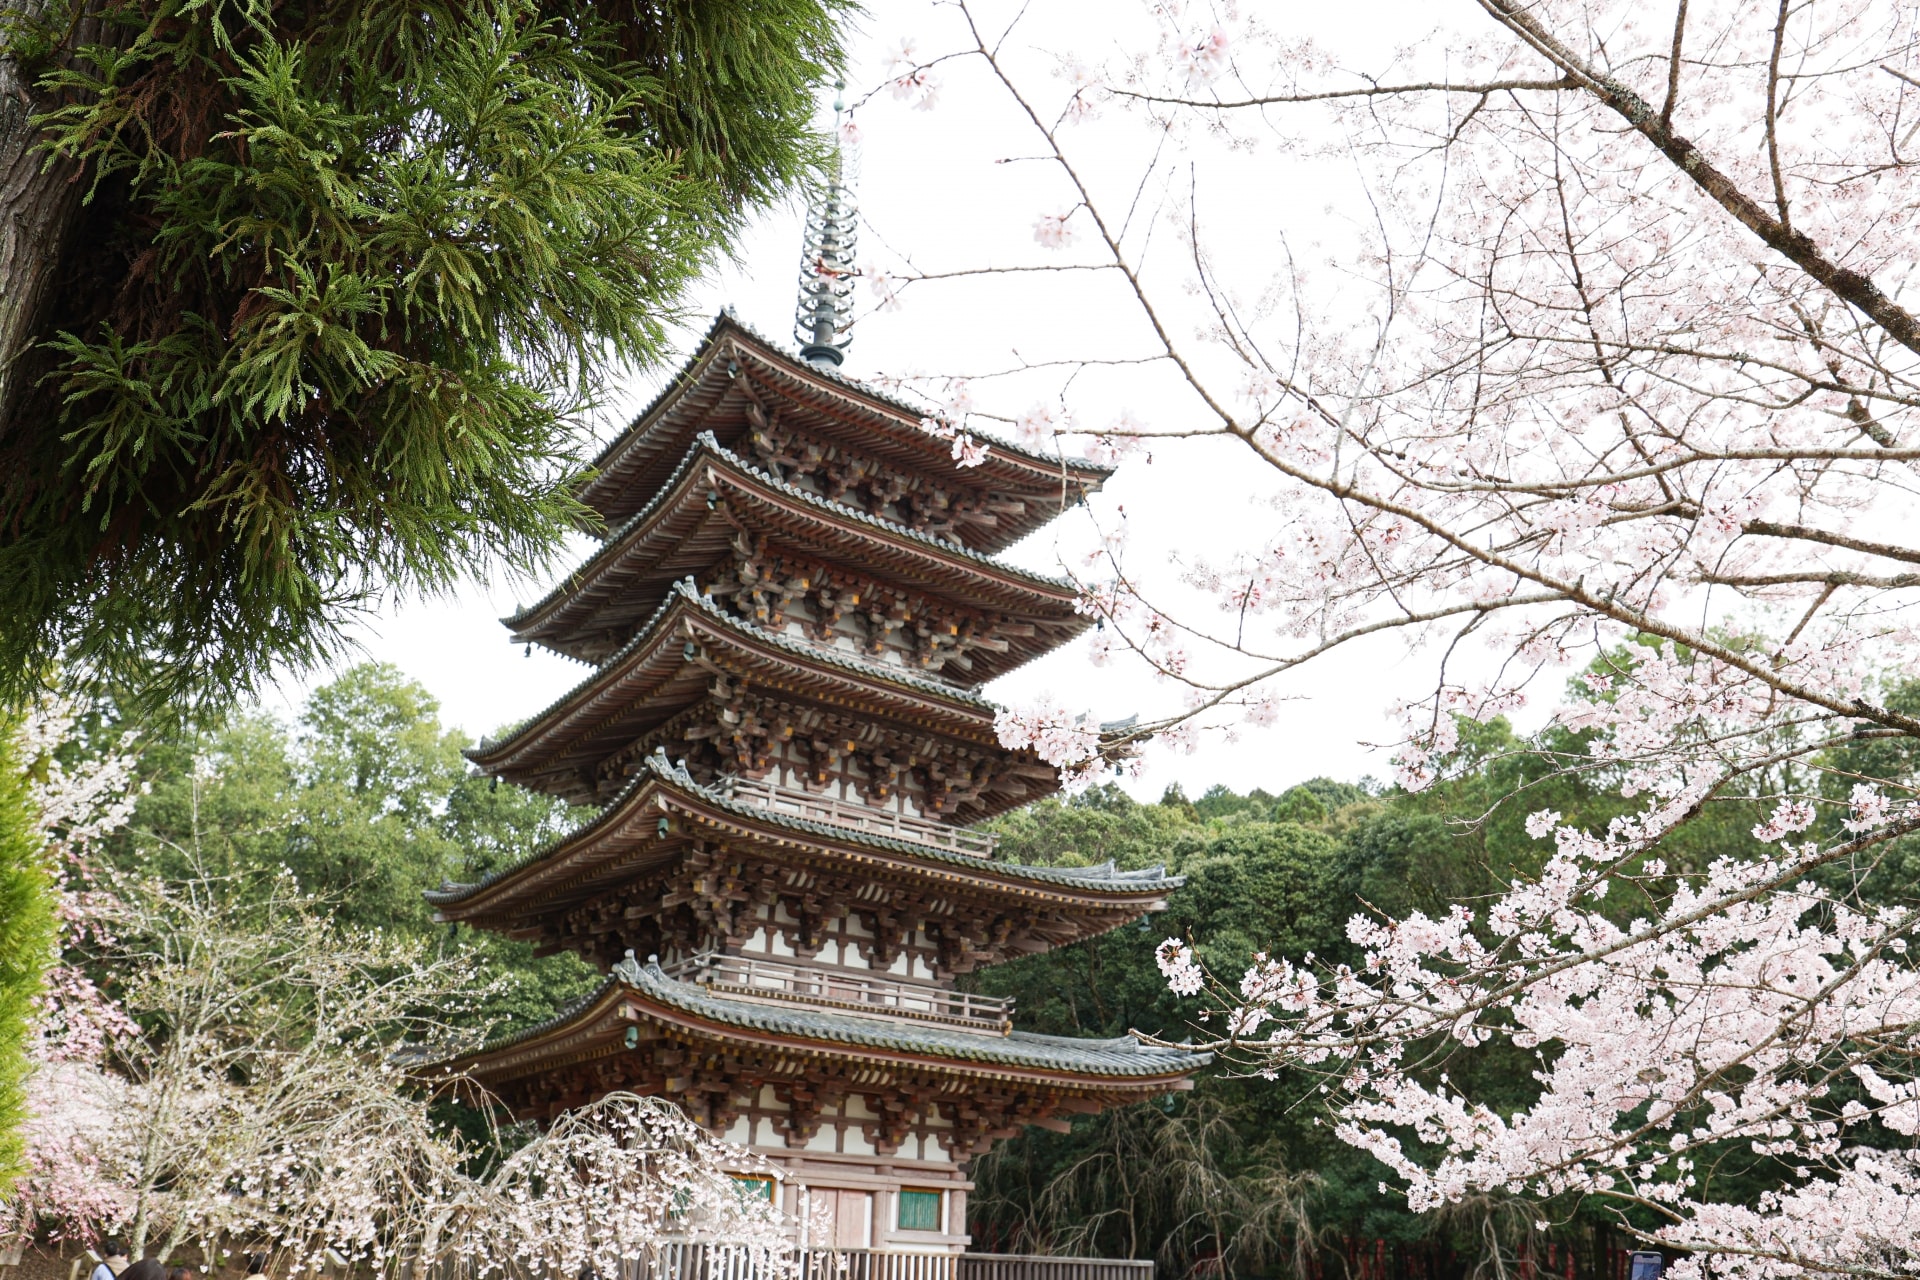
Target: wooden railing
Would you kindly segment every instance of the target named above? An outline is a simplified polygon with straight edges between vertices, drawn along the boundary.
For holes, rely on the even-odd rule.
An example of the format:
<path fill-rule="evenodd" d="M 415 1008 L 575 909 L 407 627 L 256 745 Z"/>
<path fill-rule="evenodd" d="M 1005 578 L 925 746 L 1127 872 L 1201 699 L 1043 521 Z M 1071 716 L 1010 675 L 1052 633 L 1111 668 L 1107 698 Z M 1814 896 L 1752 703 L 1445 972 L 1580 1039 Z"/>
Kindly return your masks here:
<path fill-rule="evenodd" d="M 719 789 L 734 800 L 795 817 L 939 847 L 953 852 L 989 858 L 996 849 L 999 837 L 860 803 L 812 794 L 764 781 L 729 778 L 720 781 Z"/>
<path fill-rule="evenodd" d="M 802 1254 L 796 1280 L 1154 1280 L 1154 1262 L 1043 1256 L 908 1252 L 856 1249 L 814 1250 Z M 709 1243 L 665 1243 L 654 1246 L 628 1270 L 621 1280 L 768 1280 L 778 1272 L 763 1256 L 757 1257 L 743 1246 Z"/>
<path fill-rule="evenodd" d="M 1152 1260 L 1103 1259 L 1026 1255 L 960 1254 L 954 1280 L 1154 1280 L 1155 1264 Z"/>
<path fill-rule="evenodd" d="M 863 1012 L 873 1012 L 998 1034 L 1010 1031 L 1014 1000 L 861 976 L 844 970 L 832 970 L 746 956 L 702 952 L 664 967 L 667 976 L 704 985 L 717 992 L 768 998 Z"/>

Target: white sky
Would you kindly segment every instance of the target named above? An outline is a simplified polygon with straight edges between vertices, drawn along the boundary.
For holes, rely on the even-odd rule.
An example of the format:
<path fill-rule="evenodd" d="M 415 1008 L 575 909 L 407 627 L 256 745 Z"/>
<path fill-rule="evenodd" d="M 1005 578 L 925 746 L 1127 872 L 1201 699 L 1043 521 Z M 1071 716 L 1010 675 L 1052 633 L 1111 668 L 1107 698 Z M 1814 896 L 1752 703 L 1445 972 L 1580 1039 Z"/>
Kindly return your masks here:
<path fill-rule="evenodd" d="M 863 259 L 893 250 L 929 271 L 987 264 L 1057 262 L 1032 241 L 1034 217 L 1069 206 L 1065 183 L 1050 165 L 1032 161 L 1033 137 L 978 64 L 961 61 L 939 67 L 943 85 L 934 110 L 915 110 L 882 91 L 860 111 Z M 1137 319 L 1086 277 L 1004 276 L 909 289 L 901 310 L 863 316 L 844 371 L 850 375 L 985 371 L 1051 355 L 1127 353 L 1141 348 Z M 1191 756 L 1151 750 L 1134 793 L 1151 798 L 1175 780 L 1195 795 L 1212 783 L 1277 790 L 1312 776 L 1391 775 L 1383 753 L 1366 746 L 1395 736 L 1384 714 L 1391 701 L 1430 689 L 1429 665 L 1391 641 L 1319 660 L 1283 691 L 1292 698 L 1271 730 L 1245 730 L 1237 743 L 1208 738 Z M 502 581 L 473 584 L 449 599 L 400 603 L 354 634 L 364 656 L 393 663 L 434 691 L 448 720 L 475 735 L 538 710 L 588 673 L 583 666 L 535 648 L 529 657 L 511 645 L 497 619 L 551 584 Z M 1203 441 L 1128 460 L 1093 510 L 1102 521 L 1125 517 L 1131 532 L 1130 572 L 1168 583 L 1172 555 L 1211 555 L 1256 542 L 1270 513 L 1230 446 Z M 1209 185 L 1213 235 L 1244 243 L 1250 265 L 1259 266 L 1283 231 L 1298 249 L 1338 235 L 1339 217 L 1327 212 L 1344 179 L 1335 166 L 1284 156 L 1238 157 L 1187 142 Z M 740 245 L 740 258 L 697 295 L 685 348 L 724 303 L 771 337 L 790 338 L 800 240 L 801 211 L 790 207 L 764 217 Z M 1178 695 L 1123 660 L 1098 670 L 1087 663 L 1084 640 L 994 684 L 989 694 L 1015 704 L 1044 693 L 1108 719 L 1169 708 Z M 1037 0 L 1007 53 L 1045 84 L 1043 49 L 1067 49 L 1093 63 L 1115 54 L 1104 42 L 1132 10 L 1109 0 Z M 910 34 L 922 59 L 953 46 L 954 12 L 916 0 L 879 0 L 857 34 L 849 98 L 884 80 L 891 52 Z M 1125 408 L 1156 428 L 1177 425 L 1190 408 L 1161 381 L 1098 371 L 1083 374 L 1074 389 L 1084 421 Z M 1115 195 L 1139 185 L 1140 137 L 1126 122 L 1102 118 L 1072 135 L 1089 172 Z M 1350 41 L 1389 29 L 1406 40 L 1412 5 L 1396 3 L 1309 14 L 1291 5 L 1271 21 L 1322 25 L 1327 38 Z M 1032 568 L 1058 571 L 1062 547 L 1085 541 L 1083 518 L 1076 513 L 1016 548 L 1011 557 Z M 592 427 L 603 440 L 651 397 L 665 370 L 629 378 L 624 402 Z M 1039 397 L 1028 387 L 975 383 L 980 407 L 1015 414 Z M 286 711 L 326 675 L 283 680 L 266 702 Z"/>

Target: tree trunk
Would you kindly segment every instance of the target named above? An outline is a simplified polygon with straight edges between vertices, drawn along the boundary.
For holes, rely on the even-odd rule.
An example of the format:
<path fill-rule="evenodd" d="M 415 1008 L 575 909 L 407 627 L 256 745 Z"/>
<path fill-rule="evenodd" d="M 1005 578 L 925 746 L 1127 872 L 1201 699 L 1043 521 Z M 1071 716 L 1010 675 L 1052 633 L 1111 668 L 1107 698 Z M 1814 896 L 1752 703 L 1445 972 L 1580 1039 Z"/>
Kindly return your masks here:
<path fill-rule="evenodd" d="M 71 247 L 84 188 L 81 166 L 71 160 L 53 159 L 37 145 L 40 135 L 30 119 L 55 105 L 49 96 L 38 92 L 8 51 L 0 49 L 0 443 L 17 428 L 12 419 L 24 385 L 33 377 L 32 362 L 23 358 L 39 337 L 57 270 Z M 47 17 L 48 0 L 0 0 L 0 31 L 19 30 L 22 23 L 36 26 Z M 68 33 L 66 48 L 98 37 L 98 0 L 73 0 L 84 7 Z"/>

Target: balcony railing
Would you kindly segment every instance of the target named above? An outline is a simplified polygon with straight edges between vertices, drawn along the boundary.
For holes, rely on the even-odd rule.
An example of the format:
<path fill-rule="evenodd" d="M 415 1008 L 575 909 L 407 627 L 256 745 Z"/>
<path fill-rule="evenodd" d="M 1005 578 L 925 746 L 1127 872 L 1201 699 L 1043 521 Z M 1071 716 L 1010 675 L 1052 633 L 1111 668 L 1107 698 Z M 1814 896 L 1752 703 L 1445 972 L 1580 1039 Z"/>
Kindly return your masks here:
<path fill-rule="evenodd" d="M 799 1260 L 798 1280 L 1154 1280 L 1154 1263 L 1149 1260 L 1117 1260 L 1068 1257 L 842 1249 L 808 1249 Z M 757 1259 L 744 1246 L 702 1243 L 665 1243 L 652 1246 L 630 1273 L 629 1280 L 768 1280 L 775 1272 L 765 1259 Z"/>
<path fill-rule="evenodd" d="M 992 1034 L 1004 1034 L 1010 1029 L 1014 1000 L 866 977 L 857 974 L 752 957 L 703 952 L 664 967 L 667 976 L 701 984 L 718 993 L 749 996 L 931 1022 Z"/>
<path fill-rule="evenodd" d="M 960 1254 L 955 1273 L 956 1280 L 1154 1280 L 1155 1263 L 1151 1260 L 1107 1259 L 1026 1255 Z"/>
<path fill-rule="evenodd" d="M 732 799 L 785 815 L 939 847 L 953 852 L 989 858 L 997 848 L 998 837 L 859 803 L 815 795 L 764 781 L 730 778 L 721 780 L 718 788 Z"/>

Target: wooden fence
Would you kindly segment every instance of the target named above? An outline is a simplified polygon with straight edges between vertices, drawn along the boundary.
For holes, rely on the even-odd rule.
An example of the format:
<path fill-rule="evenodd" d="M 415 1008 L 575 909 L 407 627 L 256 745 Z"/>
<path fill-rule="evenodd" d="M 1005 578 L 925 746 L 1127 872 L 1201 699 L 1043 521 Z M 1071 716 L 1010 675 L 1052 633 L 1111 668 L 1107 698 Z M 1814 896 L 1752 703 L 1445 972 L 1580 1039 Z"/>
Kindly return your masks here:
<path fill-rule="evenodd" d="M 1044 1256 L 836 1249 L 807 1251 L 801 1260 L 799 1280 L 1154 1280 L 1154 1262 Z M 655 1246 L 622 1280 L 764 1280 L 773 1268 L 745 1247 L 721 1244 L 683 1242 Z"/>
<path fill-rule="evenodd" d="M 850 800 L 809 793 L 766 781 L 727 777 L 720 782 L 721 791 L 736 800 L 773 811 L 831 825 L 844 826 L 984 858 L 991 857 L 997 848 L 999 835 L 975 831 Z"/>
<path fill-rule="evenodd" d="M 852 972 L 791 964 L 752 956 L 733 956 L 704 951 L 664 967 L 667 976 L 703 985 L 720 992 L 777 999 L 863 1011 L 879 1011 L 897 1016 L 995 1034 L 1010 1032 L 1014 1000 L 866 976 Z"/>
<path fill-rule="evenodd" d="M 1151 1260 L 1098 1259 L 1032 1255 L 960 1254 L 954 1280 L 1154 1280 L 1155 1263 Z"/>

